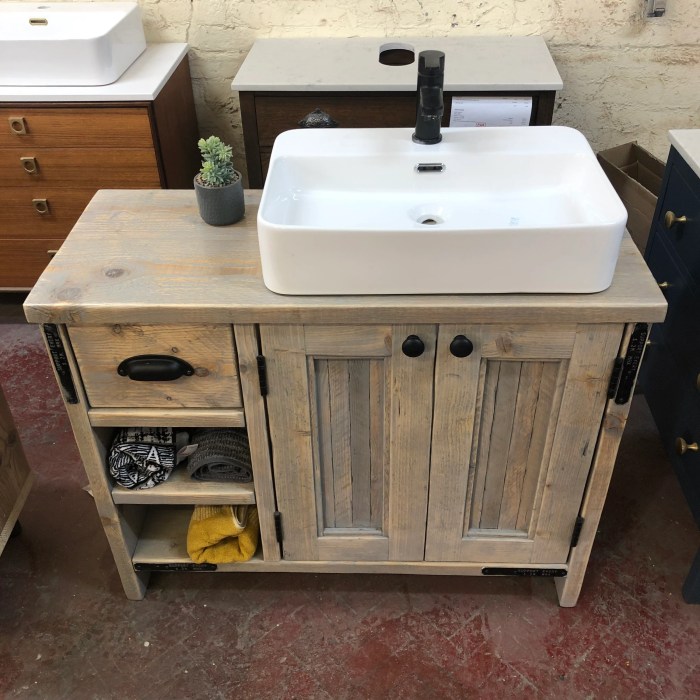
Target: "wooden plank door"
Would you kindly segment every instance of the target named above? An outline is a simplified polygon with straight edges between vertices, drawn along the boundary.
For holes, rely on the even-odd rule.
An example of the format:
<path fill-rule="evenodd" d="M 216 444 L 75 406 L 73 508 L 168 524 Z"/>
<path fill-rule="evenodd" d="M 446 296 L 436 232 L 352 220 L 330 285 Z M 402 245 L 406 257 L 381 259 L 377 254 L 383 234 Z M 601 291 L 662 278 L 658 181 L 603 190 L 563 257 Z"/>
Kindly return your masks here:
<path fill-rule="evenodd" d="M 471 561 L 488 563 L 533 564 L 565 563 L 601 424 L 612 367 L 622 339 L 623 325 L 598 325 L 566 326 L 440 326 L 436 363 L 435 404 L 426 559 L 433 561 Z M 460 359 L 450 352 L 450 343 L 456 335 L 465 335 L 474 343 L 474 352 Z"/>
<path fill-rule="evenodd" d="M 436 326 L 313 326 L 265 325 L 260 327 L 262 351 L 266 358 L 269 392 L 267 399 L 277 502 L 282 522 L 284 559 L 344 561 L 423 560 L 427 511 Z M 409 335 L 418 335 L 426 347 L 419 357 L 409 357 L 402 352 L 402 344 Z"/>

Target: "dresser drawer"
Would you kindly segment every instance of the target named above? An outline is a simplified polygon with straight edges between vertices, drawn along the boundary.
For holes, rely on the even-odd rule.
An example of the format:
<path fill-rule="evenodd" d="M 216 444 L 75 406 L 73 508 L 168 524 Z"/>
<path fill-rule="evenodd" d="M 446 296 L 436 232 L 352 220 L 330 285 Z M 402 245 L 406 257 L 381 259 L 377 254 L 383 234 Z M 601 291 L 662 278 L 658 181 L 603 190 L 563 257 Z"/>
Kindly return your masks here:
<path fill-rule="evenodd" d="M 45 240 L 11 239 L 0 238 L 0 287 L 6 289 L 26 289 L 32 287 L 41 273 L 50 261 L 55 251 L 59 249 L 64 239 Z"/>
<path fill-rule="evenodd" d="M 663 335 L 665 342 L 679 362 L 692 371 L 700 371 L 700 294 L 696 286 L 677 262 L 677 256 L 672 246 L 667 243 L 665 235 L 657 233 L 652 237 L 647 253 L 647 263 L 654 277 L 660 285 L 668 303 L 668 310 L 666 318 L 658 327 Z"/>
<path fill-rule="evenodd" d="M 62 107 L 27 107 L 21 105 L 0 107 L 0 148 L 15 147 L 76 147 L 85 148 L 96 147 L 101 149 L 114 147 L 153 148 L 153 139 L 147 107 L 119 108 L 108 108 L 101 106 L 78 108 L 72 106 Z"/>
<path fill-rule="evenodd" d="M 203 325 L 122 325 L 74 327 L 69 328 L 69 334 L 89 401 L 92 407 L 159 408 L 236 408 L 242 405 L 232 327 L 228 325 Z M 119 374 L 118 369 L 125 359 L 144 355 L 158 355 L 185 361 L 195 370 L 191 376 L 150 381 L 139 381 Z"/>
<path fill-rule="evenodd" d="M 669 161 L 668 182 L 663 200 L 656 212 L 656 222 L 658 229 L 664 231 L 664 238 L 671 244 L 683 266 L 687 269 L 697 285 L 700 286 L 700 180 L 690 168 L 677 155 Z M 686 217 L 686 221 L 672 224 L 669 229 L 668 225 L 674 218 Z"/>
<path fill-rule="evenodd" d="M 84 187 L 88 185 L 94 189 L 131 188 L 159 188 L 161 184 L 155 153 L 152 147 L 138 149 L 124 148 L 101 149 L 20 147 L 0 149 L 0 187 L 23 187 L 44 184 L 56 187 Z"/>
<path fill-rule="evenodd" d="M 60 188 L 39 183 L 21 188 L 0 188 L 0 237 L 17 239 L 22 238 L 32 239 L 45 238 L 65 238 L 95 193 L 94 186 L 88 189 Z"/>
<path fill-rule="evenodd" d="M 350 128 L 409 127 L 415 125 L 416 109 L 416 93 L 339 93 L 315 92 L 307 93 L 268 95 L 256 95 L 255 102 L 259 148 L 271 148 L 276 137 L 283 131 L 299 128 L 299 121 L 318 107 L 331 116 L 340 128 Z"/>

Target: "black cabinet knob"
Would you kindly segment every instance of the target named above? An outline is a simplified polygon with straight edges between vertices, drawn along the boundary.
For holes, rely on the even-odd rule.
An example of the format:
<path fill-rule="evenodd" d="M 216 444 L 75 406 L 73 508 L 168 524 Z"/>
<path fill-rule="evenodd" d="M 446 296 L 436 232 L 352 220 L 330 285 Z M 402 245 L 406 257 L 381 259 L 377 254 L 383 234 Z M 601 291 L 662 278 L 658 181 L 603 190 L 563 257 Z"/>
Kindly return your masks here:
<path fill-rule="evenodd" d="M 418 357 L 424 353 L 425 346 L 422 340 L 416 335 L 409 335 L 404 341 L 402 345 L 402 350 L 405 355 L 409 357 Z"/>
<path fill-rule="evenodd" d="M 452 355 L 459 358 L 463 358 L 469 356 L 473 351 L 474 347 L 471 341 L 463 335 L 457 335 L 452 341 L 450 345 L 450 351 Z"/>

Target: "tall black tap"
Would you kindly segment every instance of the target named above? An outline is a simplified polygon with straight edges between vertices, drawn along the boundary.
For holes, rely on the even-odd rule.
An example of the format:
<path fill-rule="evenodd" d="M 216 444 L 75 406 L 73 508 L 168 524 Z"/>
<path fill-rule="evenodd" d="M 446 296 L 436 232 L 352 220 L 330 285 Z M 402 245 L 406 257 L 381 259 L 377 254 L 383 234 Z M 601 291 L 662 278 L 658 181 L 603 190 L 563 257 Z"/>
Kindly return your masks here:
<path fill-rule="evenodd" d="M 444 68 L 445 56 L 444 52 L 433 50 L 426 50 L 419 53 L 417 86 L 418 98 L 416 125 L 415 131 L 412 137 L 414 142 L 422 144 L 438 144 L 442 139 L 440 131 L 442 118 L 444 110 L 443 99 Z"/>

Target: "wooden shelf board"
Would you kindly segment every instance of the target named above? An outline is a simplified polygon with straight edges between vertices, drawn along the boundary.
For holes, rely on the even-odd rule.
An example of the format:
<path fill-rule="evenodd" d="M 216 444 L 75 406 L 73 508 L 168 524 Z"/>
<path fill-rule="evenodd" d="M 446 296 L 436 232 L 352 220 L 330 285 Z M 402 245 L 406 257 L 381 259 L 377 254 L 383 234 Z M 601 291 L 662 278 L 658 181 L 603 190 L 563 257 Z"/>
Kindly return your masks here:
<path fill-rule="evenodd" d="M 88 411 L 88 415 L 91 425 L 97 427 L 158 427 L 162 426 L 173 427 L 245 427 L 244 409 L 173 409 L 93 408 Z"/>
<path fill-rule="evenodd" d="M 366 573 L 454 575 L 482 575 L 482 567 L 513 567 L 567 569 L 567 564 L 553 564 L 539 565 L 503 563 L 422 562 L 288 561 L 264 561 L 260 548 L 253 558 L 247 562 L 218 565 L 216 572 L 272 572 L 281 571 L 307 573 Z M 153 507 L 149 509 L 133 557 L 134 564 L 175 564 L 192 563 L 186 551 L 186 538 L 192 507 Z"/>
<path fill-rule="evenodd" d="M 178 467 L 173 471 L 168 480 L 152 488 L 139 490 L 126 488 L 119 486 L 114 486 L 112 490 L 112 498 L 116 504 L 134 504 L 193 505 L 256 504 L 254 483 L 206 482 L 192 480 L 184 467 Z"/>

